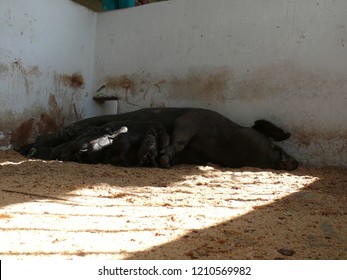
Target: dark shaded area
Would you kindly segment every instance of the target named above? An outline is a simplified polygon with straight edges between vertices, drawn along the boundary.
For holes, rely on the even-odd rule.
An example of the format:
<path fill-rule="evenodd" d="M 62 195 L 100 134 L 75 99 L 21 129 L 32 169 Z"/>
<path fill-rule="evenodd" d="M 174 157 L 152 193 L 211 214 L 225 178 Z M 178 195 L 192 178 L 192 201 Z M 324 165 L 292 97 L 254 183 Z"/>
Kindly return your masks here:
<path fill-rule="evenodd" d="M 290 138 L 291 134 L 287 132 L 270 122 L 265 120 L 257 120 L 252 127 L 255 130 L 271 138 L 275 141 L 283 141 Z"/>

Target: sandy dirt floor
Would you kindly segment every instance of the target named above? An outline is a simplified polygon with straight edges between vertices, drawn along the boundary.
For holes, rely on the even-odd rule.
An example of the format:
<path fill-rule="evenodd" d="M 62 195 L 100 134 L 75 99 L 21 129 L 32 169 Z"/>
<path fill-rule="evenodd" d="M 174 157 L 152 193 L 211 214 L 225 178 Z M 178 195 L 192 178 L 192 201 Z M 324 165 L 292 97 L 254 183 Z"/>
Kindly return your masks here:
<path fill-rule="evenodd" d="M 302 167 L 292 172 L 277 171 L 252 168 L 233 169 L 208 166 L 198 166 L 180 165 L 168 170 L 153 168 L 124 168 L 107 165 L 90 165 L 53 161 L 29 160 L 12 151 L 0 151 L 0 258 L 25 259 L 51 258 L 62 259 L 261 259 L 347 259 L 347 170 L 340 168 L 310 168 Z"/>

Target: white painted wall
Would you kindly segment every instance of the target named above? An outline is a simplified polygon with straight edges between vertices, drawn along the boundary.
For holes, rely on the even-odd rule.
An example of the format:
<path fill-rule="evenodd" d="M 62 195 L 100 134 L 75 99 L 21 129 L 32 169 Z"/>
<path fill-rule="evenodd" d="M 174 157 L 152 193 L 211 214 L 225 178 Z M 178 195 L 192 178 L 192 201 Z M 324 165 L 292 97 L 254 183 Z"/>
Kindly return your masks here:
<path fill-rule="evenodd" d="M 83 7 L 68 0 L 51 1 L 43 0 L 28 1 L 24 0 L 0 0 L 0 105 L 0 148 L 6 148 L 11 141 L 13 145 L 22 143 L 21 139 L 26 140 L 33 137 L 40 131 L 49 131 L 79 118 L 93 113 L 97 114 L 91 95 L 92 85 L 92 75 L 96 21 L 97 15 Z"/>
<path fill-rule="evenodd" d="M 303 163 L 319 165 L 336 165 L 347 166 L 347 58 L 347 1 L 343 0 L 175 0 L 133 8 L 99 14 L 92 13 L 68 0 L 52 1 L 0 0 L 0 31 L 2 35 L 0 42 L 0 146 L 4 146 L 13 135 L 17 138 L 26 132 L 25 128 L 31 125 L 38 130 L 44 130 L 49 123 L 46 115 L 65 124 L 78 118 L 116 111 L 117 104 L 107 103 L 98 106 L 91 98 L 101 86 L 106 86 L 99 94 L 116 95 L 122 99 L 119 103 L 120 112 L 151 106 L 189 106 L 211 108 L 244 125 L 251 125 L 255 119 L 266 118 L 292 132 L 293 138 L 284 144 L 286 149 Z M 83 77 L 84 86 L 71 86 L 68 81 L 79 76 Z"/>
<path fill-rule="evenodd" d="M 104 94 L 121 96 L 122 100 L 119 105 L 120 112 L 151 106 L 189 106 L 209 108 L 220 112 L 243 125 L 251 125 L 254 120 L 261 118 L 269 119 L 292 132 L 292 140 L 284 144 L 286 149 L 304 163 L 319 165 L 347 165 L 347 1 L 343 0 L 213 0 L 173 0 L 152 5 L 146 5 L 138 8 L 100 14 L 98 18 L 94 76 L 94 89 L 105 84 Z"/>

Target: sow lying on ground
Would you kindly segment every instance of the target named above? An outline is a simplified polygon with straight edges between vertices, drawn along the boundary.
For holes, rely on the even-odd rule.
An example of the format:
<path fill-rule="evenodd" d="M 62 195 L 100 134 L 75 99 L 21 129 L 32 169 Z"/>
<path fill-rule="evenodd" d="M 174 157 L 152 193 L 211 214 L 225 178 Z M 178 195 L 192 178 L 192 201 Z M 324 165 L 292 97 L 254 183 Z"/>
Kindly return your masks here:
<path fill-rule="evenodd" d="M 180 164 L 201 164 L 214 163 L 222 166 L 235 168 L 244 166 L 277 169 L 292 170 L 298 168 L 298 162 L 279 147 L 273 144 L 273 141 L 282 141 L 288 139 L 291 135 L 266 120 L 257 120 L 252 128 L 243 127 L 235 123 L 218 113 L 209 110 L 196 108 L 148 108 L 117 115 L 107 115 L 81 120 L 63 129 L 59 133 L 39 136 L 35 142 L 19 149 L 25 155 L 38 158 L 48 159 L 71 160 L 80 162 L 99 163 L 109 163 L 117 165 L 132 166 L 140 165 L 149 166 L 158 166 L 168 168 L 173 165 Z"/>

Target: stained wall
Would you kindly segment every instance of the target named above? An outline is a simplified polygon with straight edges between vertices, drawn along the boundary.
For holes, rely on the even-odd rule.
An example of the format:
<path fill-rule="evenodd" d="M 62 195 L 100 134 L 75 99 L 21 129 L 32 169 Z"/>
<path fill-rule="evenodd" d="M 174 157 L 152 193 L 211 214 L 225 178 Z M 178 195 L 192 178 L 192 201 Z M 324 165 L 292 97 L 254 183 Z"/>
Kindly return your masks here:
<path fill-rule="evenodd" d="M 334 165 L 347 166 L 347 45 L 347 2 L 343 0 L 258 0 L 172 0 L 128 9 L 96 14 L 68 0 L 56 1 L 46 1 L 2 0 L 0 4 L 0 31 L 2 35 L 0 42 L 0 147 L 5 148 L 29 139 L 33 134 L 52 131 L 77 119 L 115 111 L 124 112 L 144 107 L 173 106 L 185 106 L 202 107 L 218 111 L 242 125 L 249 126 L 257 119 L 267 118 L 292 133 L 291 141 L 281 144 L 302 163 L 314 165 Z M 95 94 L 120 97 L 118 104 L 107 102 L 101 106 L 91 99 Z"/>
<path fill-rule="evenodd" d="M 3 149 L 24 144 L 31 140 L 39 133 L 52 132 L 80 118 L 93 113 L 91 98 L 92 88 L 92 73 L 96 19 L 96 14 L 68 0 L 56 1 L 37 0 L 33 1 L 19 0 L 1 0 L 0 5 L 0 104 L 0 147 Z"/>
<path fill-rule="evenodd" d="M 193 106 L 213 109 L 246 126 L 251 125 L 255 119 L 266 118 L 292 132 L 293 136 L 289 142 L 283 144 L 287 150 L 305 164 L 322 165 L 347 165 L 347 41 L 347 2 L 343 0 L 258 0 L 215 0 L 174 0 L 116 12 L 102 14 L 98 17 L 94 74 L 96 88 L 105 84 L 104 94 L 120 96 L 119 111 L 124 112 L 142 107 L 171 106 Z"/>

